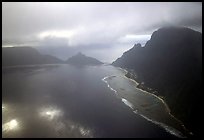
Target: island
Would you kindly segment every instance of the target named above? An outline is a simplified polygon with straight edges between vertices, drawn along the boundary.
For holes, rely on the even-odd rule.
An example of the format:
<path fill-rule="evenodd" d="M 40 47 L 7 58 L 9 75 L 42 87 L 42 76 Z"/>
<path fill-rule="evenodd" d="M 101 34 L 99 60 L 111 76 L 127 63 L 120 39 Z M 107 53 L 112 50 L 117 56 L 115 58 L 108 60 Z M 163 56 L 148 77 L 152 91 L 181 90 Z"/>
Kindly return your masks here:
<path fill-rule="evenodd" d="M 81 66 L 86 65 L 99 65 L 103 64 L 103 63 L 96 59 L 91 57 L 89 57 L 85 55 L 80 52 L 75 55 L 69 58 L 66 62 L 66 63 L 74 65 L 83 65 Z"/>

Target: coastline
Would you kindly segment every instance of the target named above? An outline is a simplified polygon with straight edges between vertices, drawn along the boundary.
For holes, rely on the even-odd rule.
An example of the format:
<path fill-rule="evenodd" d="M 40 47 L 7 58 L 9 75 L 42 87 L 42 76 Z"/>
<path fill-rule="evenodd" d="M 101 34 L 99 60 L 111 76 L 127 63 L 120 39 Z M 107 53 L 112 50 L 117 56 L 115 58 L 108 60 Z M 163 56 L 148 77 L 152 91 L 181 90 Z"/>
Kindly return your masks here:
<path fill-rule="evenodd" d="M 147 94 L 152 97 L 159 100 L 164 106 L 165 111 L 169 116 L 173 120 L 180 126 L 178 127 L 172 127 L 171 125 L 167 125 L 168 123 L 167 124 L 162 121 L 151 119 L 150 115 L 149 117 L 143 114 L 142 114 L 137 110 L 133 110 L 133 112 L 139 115 L 149 121 L 150 121 L 155 124 L 158 125 L 170 133 L 178 137 L 185 138 L 193 136 L 193 133 L 188 130 L 184 125 L 183 122 L 178 119 L 172 114 L 171 115 L 171 111 L 168 105 L 163 98 L 158 95 L 156 95 L 155 96 L 154 91 L 152 88 L 150 92 L 149 91 L 150 88 L 143 86 L 137 86 L 141 84 L 134 78 L 130 77 L 127 76 L 127 72 L 128 73 L 134 75 L 134 71 L 133 70 L 133 74 L 130 72 L 131 70 L 120 68 L 122 67 L 115 67 L 118 69 L 121 71 L 122 71 L 123 74 L 118 77 L 122 77 L 132 82 L 133 82 L 133 86 L 135 83 L 135 87 L 138 91 L 142 91 L 143 94 Z M 118 97 L 117 95 L 120 95 L 120 92 L 114 89 L 109 84 L 107 80 L 111 80 L 113 76 L 114 77 L 117 77 L 117 75 L 111 75 L 103 78 L 102 81 L 104 81 L 112 91 L 114 91 L 116 95 Z M 125 103 L 126 102 L 122 102 L 124 103 L 128 106 L 130 106 Z M 108 78 L 111 77 L 111 79 Z M 121 96 L 120 98 L 122 99 Z"/>
<path fill-rule="evenodd" d="M 171 111 L 168 105 L 165 100 L 165 98 L 162 98 L 158 95 L 153 94 L 155 93 L 160 94 L 155 90 L 145 86 L 143 83 L 142 86 L 140 82 L 137 82 L 135 74 L 130 71 L 131 70 L 120 68 L 122 67 L 116 67 L 119 69 L 125 72 L 125 73 L 124 77 L 130 80 L 135 82 L 137 84 L 136 88 L 143 92 L 155 97 L 156 98 L 158 99 L 165 105 L 166 109 L 166 110 L 171 117 L 175 119 L 179 124 L 180 122 L 180 124 L 187 133 L 187 136 L 192 136 L 193 134 L 192 132 L 187 129 L 182 121 L 177 118 L 172 114 L 171 115 Z M 128 76 L 128 74 L 132 75 L 134 76 Z"/>

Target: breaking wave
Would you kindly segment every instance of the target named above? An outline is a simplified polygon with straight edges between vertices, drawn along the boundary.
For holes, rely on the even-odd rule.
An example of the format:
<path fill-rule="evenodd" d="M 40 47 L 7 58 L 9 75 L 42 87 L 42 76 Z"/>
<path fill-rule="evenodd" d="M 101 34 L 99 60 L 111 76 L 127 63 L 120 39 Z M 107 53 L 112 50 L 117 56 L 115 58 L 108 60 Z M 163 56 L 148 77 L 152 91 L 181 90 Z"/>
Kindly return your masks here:
<path fill-rule="evenodd" d="M 117 76 L 113 75 L 111 76 L 107 76 L 102 79 L 102 81 L 106 83 L 109 89 L 113 91 L 117 96 L 118 97 L 120 98 L 123 103 L 132 109 L 135 114 L 137 114 L 150 122 L 154 123 L 155 124 L 162 128 L 169 133 L 180 138 L 186 138 L 181 132 L 176 129 L 161 122 L 156 121 L 142 114 L 137 110 L 135 110 L 134 105 L 132 103 L 125 99 L 120 97 L 119 96 L 117 92 L 118 91 L 114 89 L 109 85 L 108 80 L 109 79 L 110 79 Z M 159 100 L 163 102 L 167 108 L 168 108 L 168 107 L 164 101 L 160 98 L 156 96 L 157 95 L 152 95 L 155 96 L 158 98 L 159 98 Z M 138 82 L 133 81 L 136 83 Z"/>

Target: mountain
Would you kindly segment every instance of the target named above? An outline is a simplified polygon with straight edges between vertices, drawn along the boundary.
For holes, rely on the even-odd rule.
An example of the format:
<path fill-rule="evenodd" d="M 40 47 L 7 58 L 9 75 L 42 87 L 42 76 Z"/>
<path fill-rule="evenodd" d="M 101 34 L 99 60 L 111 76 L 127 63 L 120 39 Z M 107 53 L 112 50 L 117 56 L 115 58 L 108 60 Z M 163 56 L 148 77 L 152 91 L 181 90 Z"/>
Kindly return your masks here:
<path fill-rule="evenodd" d="M 75 65 L 98 65 L 103 64 L 103 63 L 96 59 L 91 57 L 86 56 L 83 54 L 79 52 L 80 53 L 78 53 L 74 56 L 73 56 L 66 61 L 67 63 Z"/>
<path fill-rule="evenodd" d="M 202 120 L 200 107 L 202 106 L 201 102 L 202 96 L 202 33 L 183 27 L 164 27 L 166 28 L 161 28 L 154 32 L 153 33 L 150 40 L 146 43 L 144 47 L 139 44 L 134 45 L 134 47 L 127 51 L 122 56 L 112 63 L 112 65 L 117 66 L 131 70 L 134 70 L 135 76 L 129 73 L 126 75 L 142 83 L 146 87 L 152 88 L 157 91 L 153 93 L 163 97 L 171 109 L 171 113 L 183 122 L 185 126 L 193 132 L 197 136 L 202 134 L 200 127 L 202 127 L 201 122 L 203 122 Z"/>
<path fill-rule="evenodd" d="M 6 47 L 2 48 L 2 66 L 8 66 L 23 65 L 40 64 L 50 64 L 61 63 L 64 62 L 59 59 L 49 55 L 44 55 L 40 54 L 37 50 L 31 47 L 9 47 L 5 48 Z"/>

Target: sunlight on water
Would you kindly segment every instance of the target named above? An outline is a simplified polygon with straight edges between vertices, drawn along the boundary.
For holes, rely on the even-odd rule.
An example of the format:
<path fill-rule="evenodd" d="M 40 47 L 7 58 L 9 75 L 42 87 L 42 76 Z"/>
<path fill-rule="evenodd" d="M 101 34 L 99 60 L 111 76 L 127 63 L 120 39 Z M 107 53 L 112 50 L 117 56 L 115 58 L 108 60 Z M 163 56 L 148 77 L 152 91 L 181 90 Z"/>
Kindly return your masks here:
<path fill-rule="evenodd" d="M 6 106 L 5 104 L 2 104 L 2 111 L 5 111 L 7 107 Z"/>
<path fill-rule="evenodd" d="M 3 131 L 8 131 L 16 129 L 18 125 L 18 122 L 14 119 L 6 123 L 2 126 Z"/>
<path fill-rule="evenodd" d="M 86 136 L 90 135 L 90 130 L 84 129 L 83 127 L 79 127 L 79 132 L 80 130 L 81 135 L 85 136 L 88 135 Z"/>
<path fill-rule="evenodd" d="M 49 120 L 49 125 L 54 129 L 54 133 L 56 133 L 56 136 L 59 137 L 92 137 L 92 134 L 90 129 L 86 128 L 79 124 L 74 122 L 73 121 L 68 119 L 64 119 L 64 112 L 60 109 L 58 107 L 52 106 L 45 106 L 47 107 L 42 107 L 39 111 L 39 113 L 40 117 L 45 118 L 48 122 Z"/>
<path fill-rule="evenodd" d="M 42 108 L 40 111 L 40 116 L 44 117 L 50 120 L 56 119 L 57 118 L 63 115 L 63 112 L 61 110 L 51 107 L 47 107 L 49 108 Z"/>

